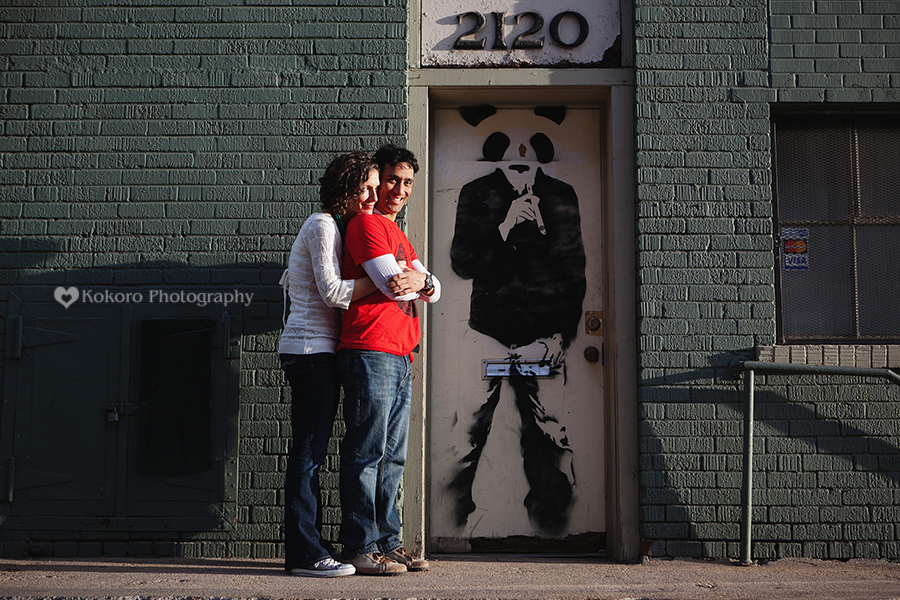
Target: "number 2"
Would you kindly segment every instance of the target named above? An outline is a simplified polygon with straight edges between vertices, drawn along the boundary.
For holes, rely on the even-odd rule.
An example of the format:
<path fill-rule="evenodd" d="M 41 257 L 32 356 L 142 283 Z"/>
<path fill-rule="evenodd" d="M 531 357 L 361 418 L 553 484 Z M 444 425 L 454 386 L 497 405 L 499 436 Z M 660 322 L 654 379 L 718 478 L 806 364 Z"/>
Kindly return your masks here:
<path fill-rule="evenodd" d="M 486 19 L 482 14 L 474 12 L 469 12 L 458 15 L 458 25 L 462 25 L 463 21 L 468 17 L 472 17 L 476 20 L 473 27 L 459 35 L 453 45 L 453 49 L 461 50 L 484 49 L 485 45 L 485 39 L 462 39 L 468 36 L 475 36 L 483 31 L 486 23 Z"/>
<path fill-rule="evenodd" d="M 533 22 L 532 27 L 526 31 L 518 35 L 515 39 L 512 45 L 512 49 L 539 49 L 543 47 L 544 37 L 537 39 L 528 40 L 522 38 L 538 33 L 543 28 L 544 22 L 543 18 L 540 14 L 533 12 L 527 12 L 516 15 L 516 24 L 518 24 L 522 17 L 530 17 Z"/>

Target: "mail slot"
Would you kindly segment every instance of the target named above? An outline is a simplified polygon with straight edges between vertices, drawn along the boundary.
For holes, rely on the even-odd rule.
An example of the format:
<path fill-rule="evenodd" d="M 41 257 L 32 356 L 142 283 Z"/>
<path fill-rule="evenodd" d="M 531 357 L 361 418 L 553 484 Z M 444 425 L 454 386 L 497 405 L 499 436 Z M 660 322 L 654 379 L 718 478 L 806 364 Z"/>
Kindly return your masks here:
<path fill-rule="evenodd" d="M 555 373 L 554 365 L 548 360 L 542 359 L 520 359 L 513 361 L 509 359 L 487 359 L 482 361 L 483 372 L 482 379 L 492 379 L 496 377 L 509 377 L 514 364 L 517 367 L 520 374 L 524 376 L 529 376 L 549 378 L 554 377 Z"/>

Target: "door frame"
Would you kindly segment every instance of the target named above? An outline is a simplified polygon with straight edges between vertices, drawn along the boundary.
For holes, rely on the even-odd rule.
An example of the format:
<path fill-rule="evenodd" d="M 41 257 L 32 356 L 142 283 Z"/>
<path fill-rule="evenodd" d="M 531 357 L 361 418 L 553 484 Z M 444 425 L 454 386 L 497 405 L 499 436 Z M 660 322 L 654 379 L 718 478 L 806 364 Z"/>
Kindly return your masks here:
<path fill-rule="evenodd" d="M 433 193 L 428 169 L 433 160 L 431 114 L 435 107 L 477 103 L 493 103 L 509 107 L 515 95 L 527 90 L 529 103 L 572 103 L 602 106 L 601 148 L 606 160 L 602 166 L 607 272 L 604 352 L 606 403 L 606 471 L 607 507 L 606 524 L 607 556 L 625 562 L 640 560 L 638 461 L 637 343 L 636 330 L 634 133 L 634 80 L 630 4 L 627 0 L 621 2 L 623 64 L 628 66 L 618 69 L 554 69 L 550 68 L 420 69 L 418 53 L 421 9 L 418 0 L 410 1 L 410 48 L 408 146 L 424 162 L 405 213 L 410 239 L 426 266 L 429 262 L 431 224 L 429 200 Z M 429 374 L 428 345 L 441 342 L 431 337 L 428 309 L 421 315 L 425 341 L 413 366 L 413 392 L 407 463 L 403 486 L 404 543 L 415 553 L 427 552 L 428 481 L 427 396 Z"/>

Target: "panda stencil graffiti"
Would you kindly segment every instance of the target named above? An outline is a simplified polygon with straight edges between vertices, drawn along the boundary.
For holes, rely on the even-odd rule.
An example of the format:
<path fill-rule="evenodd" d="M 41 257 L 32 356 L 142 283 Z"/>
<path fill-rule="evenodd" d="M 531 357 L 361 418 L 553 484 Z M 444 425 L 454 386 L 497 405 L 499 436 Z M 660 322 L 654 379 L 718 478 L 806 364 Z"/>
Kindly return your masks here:
<path fill-rule="evenodd" d="M 457 425 L 464 428 L 467 447 L 459 451 L 460 460 L 447 488 L 453 497 L 456 525 L 463 528 L 477 507 L 472 495 L 472 487 L 504 384 L 511 388 L 521 420 L 520 439 L 522 462 L 529 490 L 523 501 L 533 525 L 547 533 L 561 533 L 566 527 L 576 479 L 565 424 L 546 409 L 548 395 L 565 382 L 565 352 L 577 333 L 586 288 L 585 257 L 577 195 L 571 185 L 547 175 L 542 167 L 554 159 L 554 145 L 549 136 L 538 131 L 525 142 L 514 143 L 504 132 L 495 132 L 484 139 L 482 160 L 499 163 L 495 171 L 465 184 L 460 190 L 450 254 L 453 272 L 472 283 L 468 326 L 502 343 L 508 350 L 509 378 L 495 377 L 488 380 L 484 397 L 472 400 L 472 411 Z M 555 377 L 538 380 L 521 362 L 527 347 L 533 356 L 536 347 Z M 461 107 L 460 114 L 473 127 L 495 113 L 494 106 Z M 533 113 L 559 125 L 566 117 L 565 107 L 537 107 Z"/>

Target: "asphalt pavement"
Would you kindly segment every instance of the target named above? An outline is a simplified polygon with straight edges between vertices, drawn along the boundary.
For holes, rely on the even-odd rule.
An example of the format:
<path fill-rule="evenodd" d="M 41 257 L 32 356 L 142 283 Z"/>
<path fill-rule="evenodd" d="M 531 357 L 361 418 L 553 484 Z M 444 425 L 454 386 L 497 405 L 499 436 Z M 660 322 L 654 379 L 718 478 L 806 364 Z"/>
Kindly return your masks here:
<path fill-rule="evenodd" d="M 540 557 L 524 555 L 442 555 L 431 557 L 431 570 L 394 576 L 355 576 L 325 579 L 313 579 L 285 575 L 280 561 L 243 559 L 138 558 L 128 559 L 97 558 L 85 559 L 34 558 L 0 560 L 0 598 L 159 599 L 358 599 L 437 599 L 446 600 L 507 599 L 712 600 L 735 599 L 814 599 L 819 600 L 900 599 L 900 565 L 883 561 L 856 560 L 847 562 L 804 559 L 786 559 L 742 567 L 725 560 L 646 560 L 641 564 L 621 564 L 604 559 L 581 557 Z"/>

